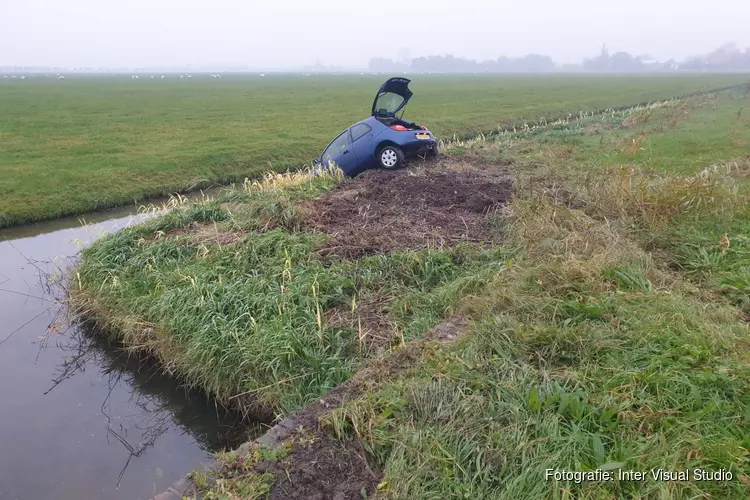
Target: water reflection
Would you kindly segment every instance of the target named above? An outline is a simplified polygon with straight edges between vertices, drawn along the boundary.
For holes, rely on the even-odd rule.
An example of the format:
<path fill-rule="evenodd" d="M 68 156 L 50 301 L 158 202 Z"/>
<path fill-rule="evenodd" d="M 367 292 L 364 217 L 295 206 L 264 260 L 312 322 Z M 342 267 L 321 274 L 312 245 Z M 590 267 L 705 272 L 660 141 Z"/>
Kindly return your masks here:
<path fill-rule="evenodd" d="M 203 450 L 216 451 L 237 447 L 249 437 L 260 432 L 260 427 L 241 422 L 240 415 L 217 405 L 207 396 L 199 391 L 186 388 L 163 374 L 154 359 L 126 351 L 122 345 L 107 340 L 86 327 L 72 327 L 67 329 L 66 335 L 58 336 L 55 348 L 67 353 L 64 359 L 58 366 L 57 374 L 46 394 L 56 389 L 67 380 L 87 370 L 97 370 L 101 378 L 105 379 L 108 391 L 99 408 L 105 422 L 108 442 L 119 442 L 128 454 L 117 480 L 118 487 L 131 460 L 142 455 L 157 442 L 158 438 L 173 427 L 191 435 Z M 124 403 L 129 409 L 125 423 L 112 404 L 113 394 L 116 390 L 125 394 Z"/>

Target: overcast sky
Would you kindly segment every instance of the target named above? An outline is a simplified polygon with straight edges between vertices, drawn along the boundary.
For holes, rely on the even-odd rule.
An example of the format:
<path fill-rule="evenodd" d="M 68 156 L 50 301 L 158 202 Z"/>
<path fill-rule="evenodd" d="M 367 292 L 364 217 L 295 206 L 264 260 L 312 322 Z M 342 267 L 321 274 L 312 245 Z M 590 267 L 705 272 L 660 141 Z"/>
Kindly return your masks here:
<path fill-rule="evenodd" d="M 479 60 L 536 53 L 549 55 L 557 62 L 580 62 L 583 57 L 595 55 L 605 41 L 611 53 L 622 50 L 637 55 L 647 54 L 662 60 L 706 53 L 726 42 L 736 42 L 741 48 L 750 47 L 750 0 L 626 0 L 619 3 L 605 0 L 461 0 L 373 0 L 129 0 L 116 2 L 99 0 L 0 0 L 0 65 L 37 65 L 127 67 L 234 64 L 262 67 L 296 67 L 312 64 L 319 58 L 323 63 L 363 68 L 371 56 L 398 57 L 406 47 L 412 57 L 450 53 Z"/>

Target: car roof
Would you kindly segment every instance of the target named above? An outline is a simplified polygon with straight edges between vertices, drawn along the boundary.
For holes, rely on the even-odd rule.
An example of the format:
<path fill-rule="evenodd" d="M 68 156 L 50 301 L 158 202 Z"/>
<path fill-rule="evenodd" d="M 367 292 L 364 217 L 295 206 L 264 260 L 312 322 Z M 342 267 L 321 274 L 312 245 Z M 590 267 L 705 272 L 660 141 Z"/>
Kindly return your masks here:
<path fill-rule="evenodd" d="M 366 118 L 355 123 L 350 126 L 351 127 L 360 124 L 366 124 L 372 126 L 373 122 L 380 123 L 375 117 L 371 116 L 367 118 Z"/>

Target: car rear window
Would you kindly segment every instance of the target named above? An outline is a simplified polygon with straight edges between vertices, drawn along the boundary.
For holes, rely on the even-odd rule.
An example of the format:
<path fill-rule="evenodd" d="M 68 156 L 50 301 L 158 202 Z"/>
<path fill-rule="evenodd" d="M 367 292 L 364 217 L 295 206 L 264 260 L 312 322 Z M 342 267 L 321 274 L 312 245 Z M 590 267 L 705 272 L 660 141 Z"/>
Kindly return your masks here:
<path fill-rule="evenodd" d="M 393 93 L 389 92 L 386 92 L 379 95 L 376 105 L 376 111 L 384 110 L 388 113 L 392 113 L 396 111 L 403 102 L 404 101 L 404 97 L 398 94 Z"/>

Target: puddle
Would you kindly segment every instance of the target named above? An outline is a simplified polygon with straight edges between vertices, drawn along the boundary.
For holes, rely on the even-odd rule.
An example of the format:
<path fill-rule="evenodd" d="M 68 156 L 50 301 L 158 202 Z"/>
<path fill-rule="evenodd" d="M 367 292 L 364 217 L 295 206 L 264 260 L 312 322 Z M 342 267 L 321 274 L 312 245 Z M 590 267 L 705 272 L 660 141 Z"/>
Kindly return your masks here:
<path fill-rule="evenodd" d="M 0 402 L 0 499 L 146 499 L 164 490 L 190 470 L 210 459 L 209 452 L 237 445 L 251 430 L 237 425 L 237 419 L 218 408 L 204 394 L 187 390 L 159 373 L 149 361 L 126 356 L 120 350 L 80 330 L 58 325 L 61 310 L 46 286 L 49 275 L 58 272 L 59 266 L 69 264 L 80 248 L 109 231 L 113 231 L 153 215 L 128 215 L 136 209 L 118 210 L 0 230 Z M 82 227 L 81 220 L 95 223 Z"/>

